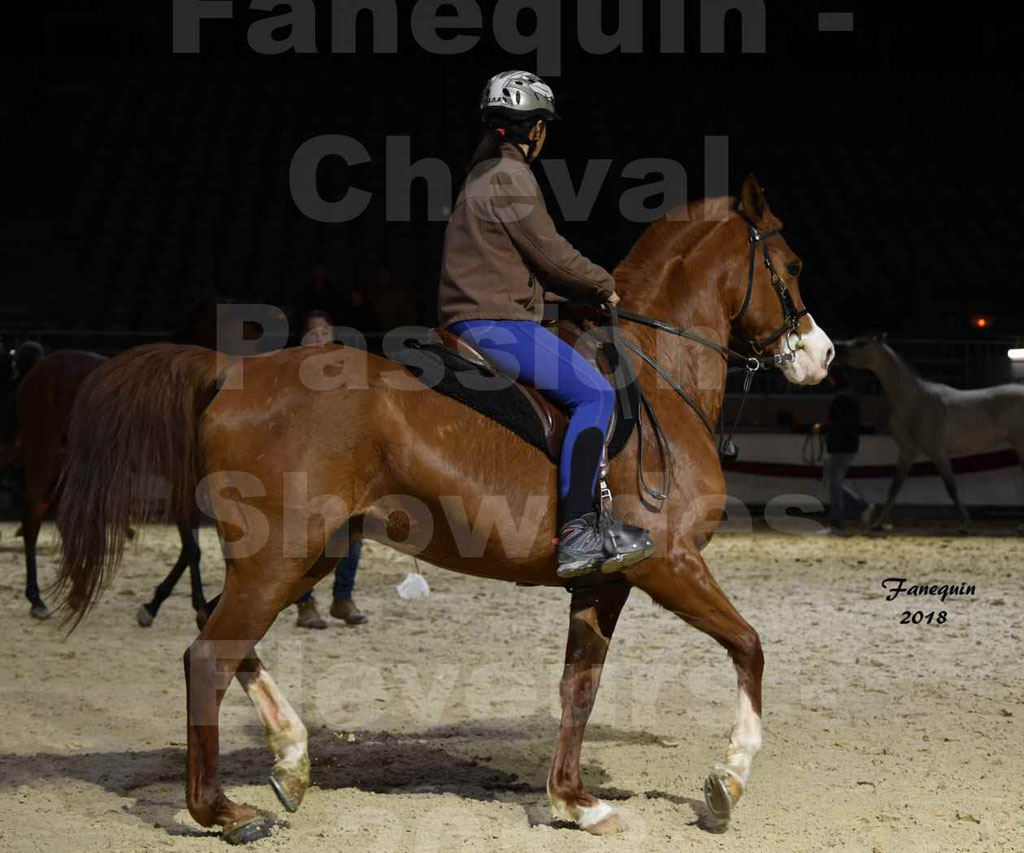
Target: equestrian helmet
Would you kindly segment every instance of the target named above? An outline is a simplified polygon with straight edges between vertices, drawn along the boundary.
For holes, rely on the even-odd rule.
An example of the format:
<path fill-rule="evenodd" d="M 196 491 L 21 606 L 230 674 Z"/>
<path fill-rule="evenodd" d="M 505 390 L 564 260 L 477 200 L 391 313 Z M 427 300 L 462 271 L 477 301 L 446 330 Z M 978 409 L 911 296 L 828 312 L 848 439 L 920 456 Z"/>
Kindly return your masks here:
<path fill-rule="evenodd" d="M 488 82 L 482 94 L 480 106 L 481 118 L 485 121 L 497 118 L 517 122 L 533 119 L 542 119 L 553 122 L 559 118 L 555 111 L 555 103 L 553 91 L 541 78 L 532 73 L 524 71 L 507 71 L 494 76 Z"/>

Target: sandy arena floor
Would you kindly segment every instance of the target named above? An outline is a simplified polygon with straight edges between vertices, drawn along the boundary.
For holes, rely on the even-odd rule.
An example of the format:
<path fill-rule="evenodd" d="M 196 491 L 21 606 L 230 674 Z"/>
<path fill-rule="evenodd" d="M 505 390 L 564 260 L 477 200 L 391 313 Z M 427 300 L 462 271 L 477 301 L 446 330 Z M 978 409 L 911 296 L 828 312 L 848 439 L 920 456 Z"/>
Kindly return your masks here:
<path fill-rule="evenodd" d="M 355 597 L 371 619 L 365 626 L 300 632 L 287 612 L 261 645 L 262 657 L 310 728 L 314 786 L 286 829 L 253 849 L 285 851 L 669 851 L 972 851 L 1024 851 L 1024 710 L 1021 539 L 1004 535 L 820 539 L 767 534 L 720 536 L 705 552 L 716 576 L 762 637 L 766 653 L 765 740 L 748 791 L 728 832 L 716 835 L 701 828 L 702 780 L 728 740 L 736 681 L 724 651 L 635 592 L 621 620 L 584 750 L 584 777 L 593 792 L 617 804 L 629 823 L 625 834 L 600 840 L 551 819 L 543 785 L 556 733 L 557 689 L 567 616 L 567 597 L 557 590 L 521 589 L 421 566 L 433 589 L 426 600 L 402 601 L 393 588 L 413 566 L 412 560 L 371 544 L 366 550 Z M 133 615 L 178 554 L 171 528 L 149 527 L 96 610 L 69 640 L 51 622 L 31 622 L 23 597 L 22 551 L 13 524 L 2 524 L 0 540 L 0 851 L 223 851 L 223 841 L 194 824 L 184 807 L 184 691 L 180 656 L 195 634 L 184 582 L 149 631 L 138 628 Z M 222 712 L 222 769 L 229 796 L 282 813 L 266 779 L 271 763 L 256 717 L 237 685 L 232 685 Z M 974 598 L 886 602 L 880 581 L 893 575 L 920 581 L 976 584 Z M 208 595 L 219 589 L 222 564 L 212 530 L 203 530 Z M 907 608 L 948 612 L 945 625 L 898 623 Z M 53 580 L 55 552 L 48 543 L 41 554 L 42 582 Z M 318 594 L 323 610 L 329 602 L 329 583 Z"/>

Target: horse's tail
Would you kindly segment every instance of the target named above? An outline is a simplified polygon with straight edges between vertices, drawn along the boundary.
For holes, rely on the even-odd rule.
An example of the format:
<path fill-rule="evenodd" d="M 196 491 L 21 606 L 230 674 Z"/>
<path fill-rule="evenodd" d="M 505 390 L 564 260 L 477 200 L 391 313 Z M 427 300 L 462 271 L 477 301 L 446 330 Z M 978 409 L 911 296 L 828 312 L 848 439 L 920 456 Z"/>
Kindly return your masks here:
<path fill-rule="evenodd" d="M 217 391 L 217 353 L 200 347 L 166 344 L 137 347 L 98 367 L 84 383 L 73 406 L 57 519 L 62 538 L 62 557 L 54 589 L 66 623 L 76 627 L 111 580 L 122 556 L 128 522 L 147 521 L 155 515 L 145 492 L 145 474 L 162 475 L 170 484 L 170 499 L 163 508 L 162 518 L 189 518 L 194 511 L 198 472 L 197 446 L 198 420 Z"/>

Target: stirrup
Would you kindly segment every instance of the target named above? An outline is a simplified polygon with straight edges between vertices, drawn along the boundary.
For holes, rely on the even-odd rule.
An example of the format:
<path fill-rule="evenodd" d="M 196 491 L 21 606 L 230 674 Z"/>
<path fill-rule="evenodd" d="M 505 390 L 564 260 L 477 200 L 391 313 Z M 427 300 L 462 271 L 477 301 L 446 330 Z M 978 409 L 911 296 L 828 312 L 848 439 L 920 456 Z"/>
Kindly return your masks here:
<path fill-rule="evenodd" d="M 648 530 L 613 519 L 611 513 L 612 496 L 606 482 L 602 479 L 600 483 L 601 507 L 599 522 L 605 552 L 608 556 L 601 565 L 601 572 L 606 574 L 617 573 L 653 555 L 656 549 L 654 543 Z"/>

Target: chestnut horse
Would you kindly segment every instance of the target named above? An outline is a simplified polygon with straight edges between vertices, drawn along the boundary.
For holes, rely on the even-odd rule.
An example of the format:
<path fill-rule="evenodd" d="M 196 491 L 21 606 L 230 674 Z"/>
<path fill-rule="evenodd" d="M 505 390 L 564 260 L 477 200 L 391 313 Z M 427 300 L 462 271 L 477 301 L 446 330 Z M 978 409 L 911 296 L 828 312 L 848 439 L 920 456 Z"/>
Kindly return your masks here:
<path fill-rule="evenodd" d="M 44 619 L 51 615 L 40 595 L 37 578 L 36 545 L 42 522 L 47 511 L 57 500 L 58 483 L 73 405 L 81 387 L 89 375 L 108 360 L 102 355 L 78 350 L 61 350 L 41 360 L 26 373 L 17 390 L 17 437 L 13 455 L 25 468 L 25 507 L 21 529 L 24 543 L 26 570 L 26 597 L 30 603 L 33 618 Z M 200 618 L 205 618 L 205 602 L 199 570 L 199 549 L 192 532 L 194 525 L 184 521 L 178 524 L 182 542 L 181 553 L 169 576 L 158 586 L 152 601 L 140 606 L 136 620 L 145 627 L 151 625 L 162 602 L 170 593 L 186 567 L 190 568 L 193 606 Z M 187 518 L 199 517 L 194 509 Z M 93 417 L 102 417 L 103 412 L 96 412 Z"/>
<path fill-rule="evenodd" d="M 227 841 L 244 842 L 268 834 L 272 818 L 226 797 L 219 776 L 218 706 L 232 676 L 237 676 L 262 717 L 276 762 L 270 780 L 286 809 L 296 809 L 310 781 L 306 729 L 253 652 L 279 613 L 330 571 L 340 550 L 353 536 L 376 539 L 439 566 L 475 576 L 558 587 L 552 543 L 556 520 L 556 471 L 537 450 L 478 413 L 428 389 L 400 365 L 353 348 L 333 347 L 316 355 L 300 348 L 228 363 L 202 348 L 158 345 L 128 351 L 95 373 L 76 405 L 66 492 L 59 519 L 64 541 L 61 581 L 70 619 L 80 620 L 105 586 L 123 550 L 123 528 L 137 502 L 131 470 L 153 470 L 170 477 L 178 510 L 200 498 L 217 521 L 228 567 L 222 596 L 184 659 L 188 715 L 187 802 L 192 817 L 203 826 L 220 825 Z M 662 418 L 670 463 L 665 469 L 672 498 L 656 508 L 637 498 L 638 435 L 612 463 L 610 480 L 621 514 L 653 531 L 658 553 L 607 582 L 573 586 L 562 688 L 562 718 L 546 789 L 557 813 L 599 835 L 622 828 L 616 811 L 584 790 L 579 771 L 581 745 L 616 621 L 633 586 L 719 642 L 731 657 L 739 677 L 736 716 L 727 750 L 709 775 L 704 794 L 713 815 L 725 821 L 742 794 L 761 741 L 762 650 L 757 632 L 742 618 L 711 575 L 700 553 L 724 512 L 726 489 L 715 440 L 698 415 L 641 363 L 639 383 Z M 648 229 L 615 274 L 622 307 L 726 342 L 731 329 L 777 356 L 789 381 L 809 385 L 823 380 L 833 353 L 831 343 L 801 305 L 798 259 L 778 231 L 781 227 L 752 176 L 745 181 L 740 200 L 720 199 L 690 205 L 690 221 L 659 220 Z M 727 368 L 721 353 L 651 327 L 631 324 L 622 330 L 693 396 L 712 424 L 722 405 Z M 108 417 L 90 422 L 97 409 Z"/>

